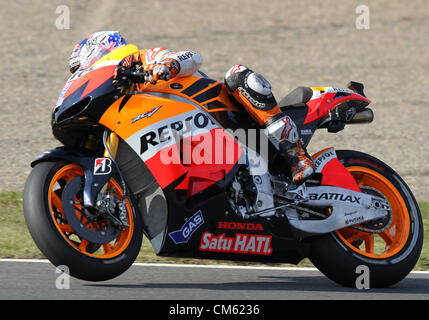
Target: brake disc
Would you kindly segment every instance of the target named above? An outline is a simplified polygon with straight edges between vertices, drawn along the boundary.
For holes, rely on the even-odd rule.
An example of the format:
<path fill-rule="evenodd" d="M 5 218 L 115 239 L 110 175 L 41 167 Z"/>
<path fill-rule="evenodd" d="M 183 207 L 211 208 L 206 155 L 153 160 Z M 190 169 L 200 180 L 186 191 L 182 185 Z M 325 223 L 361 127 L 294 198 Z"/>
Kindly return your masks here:
<path fill-rule="evenodd" d="M 89 210 L 83 207 L 83 201 L 77 201 L 82 198 L 83 182 L 83 177 L 76 177 L 69 182 L 65 187 L 62 194 L 62 203 L 63 211 L 68 223 L 76 234 L 92 243 L 99 244 L 104 244 L 112 241 L 119 235 L 120 230 L 117 226 L 113 226 L 108 220 L 104 219 L 100 216 L 92 214 Z"/>
<path fill-rule="evenodd" d="M 392 214 L 391 210 L 390 210 L 388 215 L 384 217 L 377 219 L 365 222 L 355 227 L 357 228 L 357 229 L 368 232 L 373 233 L 380 233 L 384 231 L 390 226 L 392 219 Z M 385 196 L 376 189 L 368 186 L 359 186 L 362 191 L 362 192 L 376 196 L 382 198 L 388 203 L 389 203 Z M 389 205 L 391 208 L 390 204 Z"/>

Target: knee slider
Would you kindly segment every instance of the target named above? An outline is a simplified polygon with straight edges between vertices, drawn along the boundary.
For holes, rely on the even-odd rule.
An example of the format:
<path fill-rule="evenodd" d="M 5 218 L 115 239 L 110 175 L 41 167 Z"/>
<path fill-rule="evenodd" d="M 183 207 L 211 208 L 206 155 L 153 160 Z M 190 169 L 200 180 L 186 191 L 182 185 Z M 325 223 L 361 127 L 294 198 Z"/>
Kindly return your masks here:
<path fill-rule="evenodd" d="M 239 92 L 256 108 L 264 110 L 268 110 L 278 105 L 272 93 L 272 92 L 270 83 L 261 75 L 242 65 L 236 65 L 227 71 L 225 78 L 225 83 L 229 91 L 233 93 Z"/>

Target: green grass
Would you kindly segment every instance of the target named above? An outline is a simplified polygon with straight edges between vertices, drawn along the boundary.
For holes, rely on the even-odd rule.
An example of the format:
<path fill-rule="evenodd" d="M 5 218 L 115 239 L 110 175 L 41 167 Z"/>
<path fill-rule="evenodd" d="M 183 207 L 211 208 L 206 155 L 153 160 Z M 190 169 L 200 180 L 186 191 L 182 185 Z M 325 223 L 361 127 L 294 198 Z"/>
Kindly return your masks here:
<path fill-rule="evenodd" d="M 419 202 L 419 205 L 421 213 L 423 218 L 424 234 L 424 239 L 422 251 L 420 258 L 415 268 L 417 270 L 429 270 L 429 202 Z"/>
<path fill-rule="evenodd" d="M 22 205 L 22 192 L 0 192 L 0 258 L 42 258 L 44 257 L 34 243 L 29 233 L 26 225 L 24 219 Z"/>
<path fill-rule="evenodd" d="M 31 238 L 24 220 L 22 205 L 22 192 L 0 192 L 0 258 L 45 258 L 39 250 Z M 159 257 L 154 254 L 149 241 L 144 239 L 142 248 L 136 262 L 153 262 L 176 263 L 193 263 L 216 264 L 232 264 L 232 262 L 217 260 L 207 260 Z M 429 202 L 419 202 L 420 209 L 423 217 L 424 233 L 425 238 L 422 251 L 421 256 L 414 270 L 429 270 Z M 307 258 L 298 265 L 303 266 L 313 266 Z M 242 265 L 250 263 L 238 263 Z"/>

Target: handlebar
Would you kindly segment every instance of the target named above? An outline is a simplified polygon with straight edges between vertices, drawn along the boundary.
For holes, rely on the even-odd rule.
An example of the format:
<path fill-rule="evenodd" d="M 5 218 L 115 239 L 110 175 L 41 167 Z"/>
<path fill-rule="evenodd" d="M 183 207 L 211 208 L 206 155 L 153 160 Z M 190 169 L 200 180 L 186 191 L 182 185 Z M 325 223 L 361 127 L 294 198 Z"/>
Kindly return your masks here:
<path fill-rule="evenodd" d="M 133 82 L 138 83 L 144 83 L 149 81 L 145 80 L 148 78 L 150 74 L 146 71 L 141 72 L 137 71 L 125 70 L 119 74 L 118 75 L 129 79 Z"/>
<path fill-rule="evenodd" d="M 118 84 L 122 84 L 128 80 L 135 83 L 148 83 L 152 81 L 150 79 L 152 74 L 150 72 L 146 71 L 133 71 L 132 68 L 127 68 L 127 69 L 119 71 L 116 77 Z M 170 79 L 168 75 L 163 75 L 159 77 L 159 79 L 160 80 L 168 81 Z"/>

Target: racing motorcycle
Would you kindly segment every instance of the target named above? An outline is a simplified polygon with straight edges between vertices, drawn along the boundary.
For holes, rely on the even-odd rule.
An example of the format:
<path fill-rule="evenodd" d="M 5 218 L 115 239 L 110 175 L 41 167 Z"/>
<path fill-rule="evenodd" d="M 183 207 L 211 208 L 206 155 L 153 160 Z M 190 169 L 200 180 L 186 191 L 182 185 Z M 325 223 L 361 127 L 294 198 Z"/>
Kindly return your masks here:
<path fill-rule="evenodd" d="M 67 265 L 73 277 L 90 281 L 104 281 L 120 275 L 132 265 L 140 251 L 143 236 L 149 240 L 156 255 L 270 263 L 298 263 L 306 257 L 327 277 L 343 286 L 355 286 L 358 266 L 366 265 L 369 269 L 371 287 L 383 287 L 393 285 L 408 275 L 420 256 L 423 238 L 422 220 L 418 205 L 408 186 L 394 170 L 380 160 L 358 151 L 340 150 L 330 147 L 314 154 L 315 174 L 300 187 L 292 183 L 289 166 L 269 142 L 266 157 L 233 132 L 237 129 L 260 132 L 248 114 L 228 93 L 224 84 L 204 75 L 167 79 L 154 84 L 139 82 L 143 90 L 133 90 L 133 84 L 144 78 L 144 73 L 136 67 L 130 67 L 114 78 L 115 71 L 121 60 L 139 50 L 133 45 L 126 45 L 102 57 L 89 68 L 77 71 L 66 83 L 52 112 L 52 134 L 64 145 L 45 152 L 31 162 L 32 170 L 26 182 L 23 199 L 25 220 L 31 235 L 42 253 L 55 265 Z M 361 83 L 350 82 L 347 89 L 328 87 L 298 87 L 279 102 L 280 106 L 297 124 L 304 145 L 308 145 L 315 131 L 322 128 L 334 133 L 344 129 L 345 125 L 372 122 L 373 114 Z"/>

